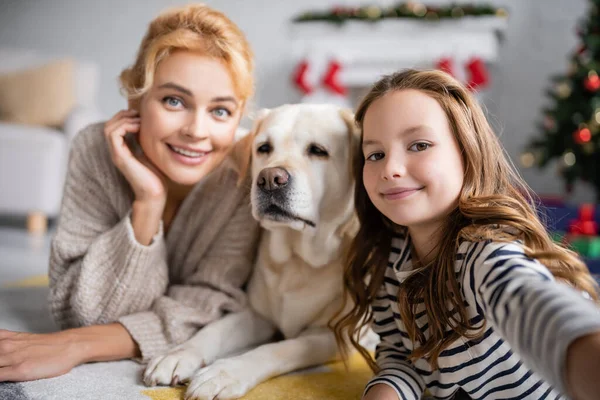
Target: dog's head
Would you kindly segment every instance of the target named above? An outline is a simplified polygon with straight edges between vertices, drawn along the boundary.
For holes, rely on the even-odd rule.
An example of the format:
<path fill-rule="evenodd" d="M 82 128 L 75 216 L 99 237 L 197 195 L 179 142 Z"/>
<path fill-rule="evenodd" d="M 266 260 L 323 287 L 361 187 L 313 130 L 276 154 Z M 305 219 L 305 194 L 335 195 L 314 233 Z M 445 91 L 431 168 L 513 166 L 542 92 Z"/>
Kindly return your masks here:
<path fill-rule="evenodd" d="M 295 104 L 262 111 L 256 120 L 252 131 L 240 148 L 249 147 L 241 151 L 252 159 L 241 163 L 251 165 L 252 183 L 252 214 L 266 228 L 285 226 L 298 230 L 317 228 L 322 221 L 335 222 L 352 212 L 353 198 L 353 184 L 351 162 L 353 152 L 358 143 L 358 137 L 351 112 L 333 105 Z"/>

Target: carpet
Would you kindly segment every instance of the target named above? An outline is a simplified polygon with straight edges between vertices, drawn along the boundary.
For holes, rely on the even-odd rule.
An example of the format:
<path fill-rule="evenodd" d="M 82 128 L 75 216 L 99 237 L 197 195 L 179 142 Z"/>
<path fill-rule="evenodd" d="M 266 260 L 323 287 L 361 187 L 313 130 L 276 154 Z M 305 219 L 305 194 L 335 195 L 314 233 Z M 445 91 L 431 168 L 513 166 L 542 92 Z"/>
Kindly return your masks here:
<path fill-rule="evenodd" d="M 184 387 L 170 388 L 165 387 L 151 388 L 145 387 L 140 379 L 144 367 L 132 361 L 120 361 L 85 364 L 75 368 L 67 374 L 54 378 L 21 383 L 0 383 L 0 400 L 95 400 L 100 399 L 121 400 L 178 400 L 183 399 Z M 271 379 L 259 385 L 241 399 L 248 400 L 266 400 L 279 399 L 302 400 L 326 399 L 337 400 L 360 399 L 364 387 L 371 375 L 371 371 L 359 355 L 355 354 L 350 361 L 348 371 L 341 362 L 334 363 Z M 0 328 L 5 329 L 40 333 L 56 331 L 56 327 L 48 314 L 46 301 L 48 295 L 47 280 L 46 276 L 36 276 L 24 280 L 3 285 L 0 289 Z"/>

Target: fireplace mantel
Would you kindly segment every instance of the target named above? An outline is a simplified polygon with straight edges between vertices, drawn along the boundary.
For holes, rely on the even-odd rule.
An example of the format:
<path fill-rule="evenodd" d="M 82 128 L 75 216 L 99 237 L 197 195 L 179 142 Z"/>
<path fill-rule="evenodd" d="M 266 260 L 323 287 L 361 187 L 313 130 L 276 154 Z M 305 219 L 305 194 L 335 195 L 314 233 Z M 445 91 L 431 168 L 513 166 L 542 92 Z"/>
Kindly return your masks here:
<path fill-rule="evenodd" d="M 322 92 L 322 82 L 332 62 L 336 62 L 340 67 L 336 77 L 337 82 L 347 88 L 362 87 L 369 86 L 382 75 L 404 68 L 434 68 L 441 59 L 451 59 L 453 64 L 457 67 L 456 76 L 460 79 L 464 77 L 460 67 L 475 57 L 487 64 L 497 61 L 500 41 L 507 26 L 506 17 L 465 17 L 455 20 L 426 21 L 406 19 L 383 20 L 378 22 L 348 21 L 342 25 L 338 25 L 326 22 L 306 22 L 293 24 L 290 29 L 292 58 L 298 65 L 305 63 L 305 81 L 316 89 L 305 96 L 304 101 L 311 102 L 316 94 L 319 102 L 326 100 L 327 94 Z"/>

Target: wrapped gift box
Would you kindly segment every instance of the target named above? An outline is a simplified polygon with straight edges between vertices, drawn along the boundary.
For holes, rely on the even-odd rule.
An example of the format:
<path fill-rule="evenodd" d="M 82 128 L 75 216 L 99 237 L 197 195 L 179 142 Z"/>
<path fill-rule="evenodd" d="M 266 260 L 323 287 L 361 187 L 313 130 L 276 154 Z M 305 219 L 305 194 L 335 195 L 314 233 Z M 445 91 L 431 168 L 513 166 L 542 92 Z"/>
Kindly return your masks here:
<path fill-rule="evenodd" d="M 557 241 L 565 243 L 576 252 L 581 255 L 591 272 L 600 278 L 600 237 L 598 234 L 598 228 L 600 225 L 600 205 L 596 204 L 569 204 L 557 199 L 546 199 L 542 198 L 538 208 L 540 217 L 552 234 L 553 238 Z"/>

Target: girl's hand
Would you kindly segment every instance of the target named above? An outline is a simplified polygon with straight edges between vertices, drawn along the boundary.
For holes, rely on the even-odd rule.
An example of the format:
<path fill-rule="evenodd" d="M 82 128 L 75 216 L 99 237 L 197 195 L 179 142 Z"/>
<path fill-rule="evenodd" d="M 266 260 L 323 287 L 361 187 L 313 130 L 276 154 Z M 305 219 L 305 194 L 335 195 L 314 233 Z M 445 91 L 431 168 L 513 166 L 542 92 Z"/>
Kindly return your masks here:
<path fill-rule="evenodd" d="M 369 389 L 363 398 L 363 400 L 399 400 L 399 399 L 394 389 L 389 386 L 385 384 L 376 384 Z"/>
<path fill-rule="evenodd" d="M 566 374 L 568 395 L 574 400 L 598 400 L 600 392 L 600 331 L 577 339 L 568 347 L 566 363 Z"/>
<path fill-rule="evenodd" d="M 81 363 L 76 347 L 68 333 L 60 332 L 45 334 L 33 334 L 0 330 L 0 382 L 7 381 L 23 381 L 54 377 L 67 373 L 74 367 Z"/>
<path fill-rule="evenodd" d="M 125 177 L 131 186 L 134 192 L 136 201 L 142 203 L 164 205 L 167 193 L 164 181 L 165 179 L 164 175 L 159 171 L 148 161 L 144 159 L 140 160 L 133 155 L 124 139 L 125 135 L 129 133 L 138 134 L 140 129 L 140 119 L 137 110 L 121 110 L 110 120 L 105 124 L 104 131 L 109 147 L 114 164 L 121 172 Z"/>

